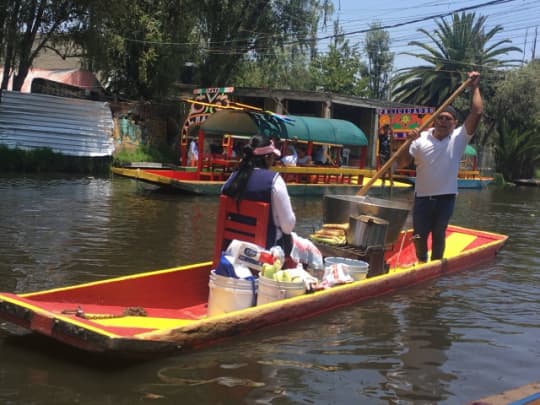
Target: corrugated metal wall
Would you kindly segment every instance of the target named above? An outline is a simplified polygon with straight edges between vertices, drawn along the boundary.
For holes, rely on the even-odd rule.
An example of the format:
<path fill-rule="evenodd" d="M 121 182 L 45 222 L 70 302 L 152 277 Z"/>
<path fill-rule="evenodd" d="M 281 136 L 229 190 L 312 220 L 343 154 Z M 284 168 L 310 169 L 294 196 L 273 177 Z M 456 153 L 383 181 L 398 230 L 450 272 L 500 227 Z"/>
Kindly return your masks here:
<path fill-rule="evenodd" d="M 110 156 L 114 150 L 113 133 L 114 125 L 110 108 L 108 103 L 38 94 L 3 91 L 1 95 L 0 110 L 0 143 L 12 148 L 26 149 L 49 148 L 56 152 L 65 155 L 91 157 Z"/>

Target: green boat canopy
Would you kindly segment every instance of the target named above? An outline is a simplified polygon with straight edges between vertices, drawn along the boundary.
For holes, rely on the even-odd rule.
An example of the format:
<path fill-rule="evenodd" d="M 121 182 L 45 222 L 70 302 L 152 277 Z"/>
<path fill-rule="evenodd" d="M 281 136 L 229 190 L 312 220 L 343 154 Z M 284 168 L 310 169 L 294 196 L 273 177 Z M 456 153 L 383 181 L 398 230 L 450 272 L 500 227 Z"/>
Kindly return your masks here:
<path fill-rule="evenodd" d="M 232 110 L 221 110 L 212 114 L 200 125 L 206 134 L 223 135 L 227 134 L 252 136 L 258 133 L 282 139 L 296 140 L 308 142 L 324 143 L 357 146 L 368 146 L 368 141 L 362 130 L 352 123 L 346 120 L 299 116 L 281 116 L 274 114 Z"/>
<path fill-rule="evenodd" d="M 286 121 L 286 134 L 283 138 L 334 144 L 358 146 L 368 146 L 368 141 L 362 130 L 349 121 L 337 119 L 329 119 L 314 117 L 292 116 L 288 116 L 291 121 Z"/>
<path fill-rule="evenodd" d="M 464 155 L 469 156 L 477 156 L 477 152 L 475 148 L 473 146 L 469 145 L 468 144 L 465 150 Z"/>

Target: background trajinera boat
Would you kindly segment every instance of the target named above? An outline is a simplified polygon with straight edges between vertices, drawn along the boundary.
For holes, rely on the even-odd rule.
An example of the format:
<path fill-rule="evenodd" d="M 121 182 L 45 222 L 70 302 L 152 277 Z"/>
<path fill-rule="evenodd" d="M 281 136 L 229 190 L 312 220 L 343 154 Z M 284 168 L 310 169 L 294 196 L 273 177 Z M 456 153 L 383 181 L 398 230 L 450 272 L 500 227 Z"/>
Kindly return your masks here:
<path fill-rule="evenodd" d="M 253 135 L 261 133 L 274 138 L 284 152 L 289 144 L 304 148 L 308 156 L 314 154 L 316 148 L 324 148 L 333 163 L 322 165 L 274 166 L 272 169 L 283 174 L 290 195 L 323 195 L 329 193 L 353 194 L 361 188 L 367 177 L 373 175 L 375 171 L 365 168 L 368 141 L 363 131 L 349 121 L 313 117 L 291 116 L 282 117 L 274 114 L 240 110 L 221 110 L 213 113 L 201 124 L 193 129 L 193 137 L 197 142 L 200 158 L 194 167 L 186 167 L 186 146 L 183 147 L 182 166 L 174 166 L 157 164 L 133 163 L 124 167 L 113 167 L 113 173 L 163 187 L 196 194 L 218 195 L 223 183 L 237 166 L 242 145 Z M 392 187 L 399 189 L 411 188 L 410 182 L 393 181 Z M 378 181 L 374 187 L 381 187 L 384 182 Z"/>

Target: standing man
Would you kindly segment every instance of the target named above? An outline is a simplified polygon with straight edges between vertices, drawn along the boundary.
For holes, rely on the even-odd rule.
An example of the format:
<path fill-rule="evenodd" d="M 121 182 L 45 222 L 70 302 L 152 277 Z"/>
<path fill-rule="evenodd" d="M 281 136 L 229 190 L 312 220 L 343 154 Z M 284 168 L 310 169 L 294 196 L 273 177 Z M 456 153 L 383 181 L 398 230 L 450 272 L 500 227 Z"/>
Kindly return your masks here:
<path fill-rule="evenodd" d="M 463 125 L 456 128 L 458 120 L 457 111 L 451 106 L 446 107 L 437 117 L 434 122 L 434 127 L 419 134 L 415 131 L 411 133 L 413 140 L 409 148 L 410 158 L 414 158 L 416 169 L 415 196 L 413 211 L 413 235 L 416 251 L 417 261 L 422 262 L 428 261 L 428 236 L 431 232 L 432 242 L 431 260 L 443 259 L 445 247 L 445 232 L 453 212 L 457 190 L 457 178 L 460 161 L 465 149 L 475 132 L 483 112 L 483 102 L 479 87 L 480 73 L 471 71 L 468 75 L 470 79 L 471 104 L 470 111 Z"/>

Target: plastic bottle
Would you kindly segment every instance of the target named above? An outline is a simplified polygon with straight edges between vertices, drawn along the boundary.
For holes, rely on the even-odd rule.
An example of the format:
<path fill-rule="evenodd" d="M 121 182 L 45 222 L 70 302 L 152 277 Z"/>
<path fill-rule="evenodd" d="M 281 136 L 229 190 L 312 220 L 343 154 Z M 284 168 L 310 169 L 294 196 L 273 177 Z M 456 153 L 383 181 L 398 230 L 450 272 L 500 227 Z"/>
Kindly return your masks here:
<path fill-rule="evenodd" d="M 252 243 L 235 240 L 232 240 L 227 250 L 227 254 L 231 255 L 234 259 L 235 263 L 240 263 L 254 270 L 260 271 L 263 263 L 273 264 L 274 260 L 272 253 L 257 245 Z"/>

